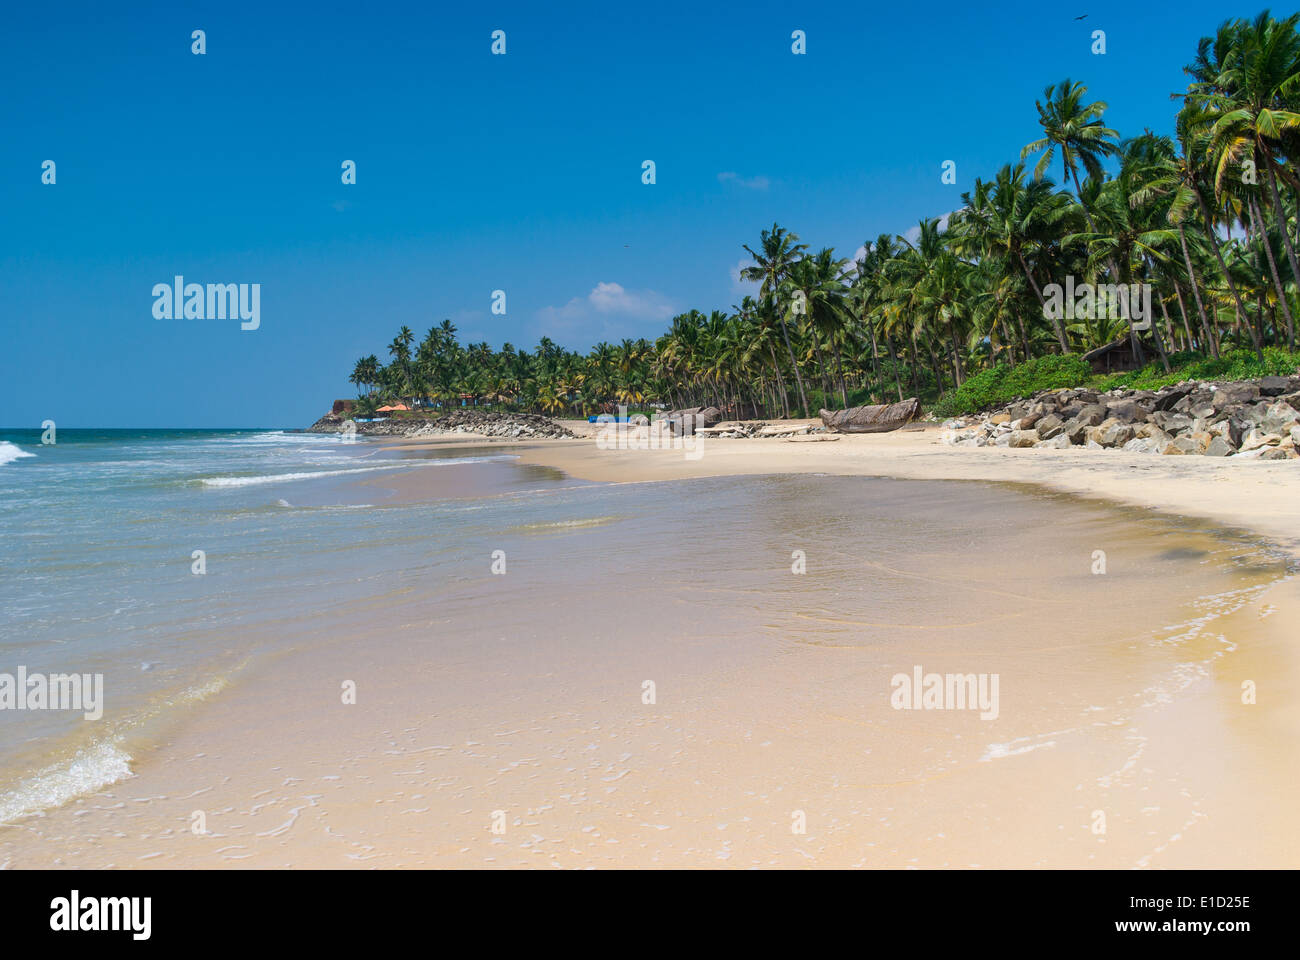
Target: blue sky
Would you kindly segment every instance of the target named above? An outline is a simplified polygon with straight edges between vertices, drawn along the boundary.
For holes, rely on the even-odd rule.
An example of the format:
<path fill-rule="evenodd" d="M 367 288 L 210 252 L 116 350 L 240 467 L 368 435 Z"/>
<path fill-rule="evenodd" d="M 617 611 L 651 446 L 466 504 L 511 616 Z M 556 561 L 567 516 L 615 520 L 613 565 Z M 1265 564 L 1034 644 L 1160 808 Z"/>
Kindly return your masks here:
<path fill-rule="evenodd" d="M 532 347 L 543 334 L 571 348 L 661 333 L 674 312 L 727 308 L 744 294 L 734 271 L 761 229 L 777 220 L 810 244 L 852 256 L 864 241 L 954 209 L 976 176 L 989 176 L 1039 134 L 1033 102 L 1047 84 L 1071 76 L 1111 105 L 1106 120 L 1124 135 L 1168 131 L 1196 40 L 1229 16 L 1253 16 L 1261 8 L 1196 2 L 1166 4 L 1076 2 L 1072 5 L 947 3 L 888 4 L 496 4 L 441 10 L 438 4 L 132 4 L 7 5 L 0 17 L 0 330 L 0 425 L 91 426 L 305 426 L 351 390 L 346 379 L 357 357 L 384 350 L 401 323 L 422 332 L 449 317 L 466 341 Z M 261 327 L 249 332 L 230 320 L 154 318 L 152 288 L 180 273 L 193 283 L 261 283 Z M 506 31 L 507 55 L 489 53 L 494 29 Z M 494 289 L 507 292 L 506 316 L 490 313 Z M 792 30 L 806 31 L 807 54 L 791 54 Z M 342 161 L 356 161 L 357 184 L 340 183 Z M 1106 30 L 1106 55 L 1090 53 L 1094 29 Z M 939 182 L 944 160 L 956 162 L 957 185 Z M 206 54 L 191 54 L 192 30 L 206 31 Z M 57 183 L 41 184 L 41 163 L 55 160 Z M 656 162 L 656 184 L 641 183 L 642 161 Z"/>

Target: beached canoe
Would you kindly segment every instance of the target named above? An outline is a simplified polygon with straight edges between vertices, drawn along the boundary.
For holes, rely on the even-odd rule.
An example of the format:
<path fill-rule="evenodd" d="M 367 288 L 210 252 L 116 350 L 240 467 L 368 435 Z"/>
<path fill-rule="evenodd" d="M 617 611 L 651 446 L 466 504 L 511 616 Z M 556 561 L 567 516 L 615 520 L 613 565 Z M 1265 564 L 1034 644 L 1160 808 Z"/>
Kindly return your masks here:
<path fill-rule="evenodd" d="M 898 429 L 920 416 L 920 402 L 916 397 L 892 404 L 859 406 L 837 411 L 820 410 L 819 414 L 823 423 L 828 429 L 842 433 L 865 433 L 888 432 Z"/>

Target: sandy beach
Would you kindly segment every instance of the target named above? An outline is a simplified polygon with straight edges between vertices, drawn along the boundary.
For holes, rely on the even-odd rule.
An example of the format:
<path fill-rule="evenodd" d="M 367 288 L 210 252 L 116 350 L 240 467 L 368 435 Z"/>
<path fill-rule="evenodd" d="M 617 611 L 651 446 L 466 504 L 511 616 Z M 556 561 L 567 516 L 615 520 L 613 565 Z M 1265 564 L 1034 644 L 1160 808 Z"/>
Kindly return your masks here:
<path fill-rule="evenodd" d="M 778 439 L 704 440 L 700 458 L 688 460 L 680 450 L 600 450 L 594 442 L 538 441 L 522 452 L 522 461 L 558 468 L 575 477 L 606 482 L 633 482 L 679 478 L 770 473 L 826 472 L 839 475 L 884 476 L 905 479 L 954 479 L 1033 484 L 1071 494 L 1117 502 L 1253 530 L 1291 549 L 1300 548 L 1300 472 L 1291 464 L 1143 455 L 1111 451 L 986 448 L 954 450 L 940 443 L 943 428 L 928 424 L 924 429 L 869 435 L 839 435 L 835 442 L 809 443 Z M 579 421 L 560 421 L 570 429 L 594 435 L 594 426 Z M 795 419 L 794 424 L 819 422 Z"/>
<path fill-rule="evenodd" d="M 501 463 L 373 472 L 355 484 L 353 499 L 488 510 L 474 556 L 452 557 L 453 578 L 429 593 L 420 577 L 386 585 L 348 615 L 322 619 L 314 637 L 253 658 L 212 697 L 132 748 L 131 776 L 0 831 L 0 865 L 24 866 L 211 867 L 787 866 L 932 867 L 1296 867 L 1300 848 L 1287 826 L 1300 786 L 1293 744 L 1300 731 L 1300 663 L 1294 644 L 1297 477 L 1291 464 L 1048 450 L 952 449 L 929 429 L 818 442 L 711 440 L 694 461 L 677 451 L 599 450 L 592 438 L 506 443 L 463 439 L 385 444 L 404 457 L 518 456 L 516 481 Z M 1002 702 L 993 719 L 968 710 L 902 711 L 891 703 L 891 678 L 917 669 L 1000 676 Z M 491 520 L 491 510 L 538 499 L 568 504 L 548 519 Z M 488 573 L 489 547 L 500 542 L 510 559 L 506 577 Z M 407 538 L 414 549 L 441 541 L 436 521 Z M 791 572 L 796 551 L 806 554 L 807 575 Z M 559 484 L 513 494 L 523 480 Z M 1243 682 L 1257 688 L 1254 704 L 1243 704 Z"/>

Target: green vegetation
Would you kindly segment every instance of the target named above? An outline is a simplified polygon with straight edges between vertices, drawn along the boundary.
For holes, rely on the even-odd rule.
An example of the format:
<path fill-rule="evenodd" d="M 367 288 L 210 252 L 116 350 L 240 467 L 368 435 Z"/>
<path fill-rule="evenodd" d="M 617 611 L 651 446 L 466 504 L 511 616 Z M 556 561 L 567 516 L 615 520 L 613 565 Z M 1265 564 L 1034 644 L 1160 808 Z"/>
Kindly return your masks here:
<path fill-rule="evenodd" d="M 450 321 L 430 329 L 418 346 L 408 326 L 391 342 L 386 366 L 374 355 L 358 360 L 352 374 L 366 410 L 395 399 L 437 408 L 460 404 L 464 395 L 508 409 L 569 416 L 629 407 L 717 405 L 730 417 L 779 417 L 915 395 L 938 412 L 954 413 L 1004 401 L 1014 394 L 1087 381 L 1079 354 L 1127 336 L 1137 371 L 1105 380 L 1107 386 L 1151 386 L 1186 378 L 1251 376 L 1294 369 L 1300 264 L 1300 14 L 1277 20 L 1265 12 L 1252 20 L 1229 20 L 1197 44 L 1170 137 L 1147 132 L 1125 140 L 1105 123 L 1106 103 L 1087 99 L 1087 86 L 1068 79 L 1048 86 L 1036 106 L 1042 134 L 989 179 L 978 179 L 949 220 L 923 219 L 912 239 L 882 233 L 854 263 L 826 247 L 814 252 L 777 223 L 746 250 L 754 263 L 742 273 L 759 288 L 728 311 L 684 312 L 659 339 L 600 343 L 583 355 L 543 339 L 534 351 L 458 342 Z M 1048 308 L 1068 285 L 1141 285 L 1151 293 L 1151 327 L 1140 339 L 1112 301 L 1073 320 Z"/>
<path fill-rule="evenodd" d="M 1168 355 L 1170 369 L 1167 373 L 1160 361 L 1153 361 L 1139 370 L 1102 376 L 1093 375 L 1088 365 L 1077 355 L 1050 355 L 1034 359 L 1017 367 L 999 364 L 972 377 L 934 406 L 933 414 L 944 417 L 956 416 L 984 411 L 1042 391 L 1083 386 L 1101 392 L 1115 389 L 1152 390 L 1187 380 L 1231 381 L 1294 374 L 1300 367 L 1300 353 L 1268 346 L 1262 350 L 1262 360 L 1249 350 L 1237 349 L 1213 358 L 1191 351 Z"/>
<path fill-rule="evenodd" d="M 1214 380 L 1223 381 L 1256 379 L 1266 376 L 1294 375 L 1300 366 L 1300 353 L 1274 347 L 1265 347 L 1262 352 L 1262 359 L 1249 350 L 1235 350 L 1214 358 L 1192 353 L 1170 355 L 1172 371 L 1167 373 L 1156 363 L 1149 364 L 1141 370 L 1094 379 L 1089 385 L 1101 390 L 1121 389 L 1152 390 L 1186 380 Z"/>
<path fill-rule="evenodd" d="M 976 412 L 1005 404 L 1019 398 L 1030 396 L 1038 391 L 1080 386 L 1092 376 L 1089 365 L 1076 354 L 1038 357 L 1014 367 L 1001 363 L 966 380 L 962 386 L 935 405 L 933 413 L 945 417 Z"/>

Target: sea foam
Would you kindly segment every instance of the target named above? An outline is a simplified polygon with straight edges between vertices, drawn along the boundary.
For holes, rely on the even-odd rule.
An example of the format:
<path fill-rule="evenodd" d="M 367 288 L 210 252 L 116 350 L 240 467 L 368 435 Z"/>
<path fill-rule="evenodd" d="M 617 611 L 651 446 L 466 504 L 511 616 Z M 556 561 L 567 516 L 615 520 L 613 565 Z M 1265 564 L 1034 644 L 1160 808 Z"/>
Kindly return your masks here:
<path fill-rule="evenodd" d="M 0 824 L 9 824 L 27 815 L 58 806 L 76 797 L 95 792 L 130 775 L 130 756 L 115 742 L 100 742 L 79 751 L 70 760 L 44 768 L 0 796 Z"/>
<path fill-rule="evenodd" d="M 20 458 L 34 457 L 35 454 L 23 450 L 13 443 L 6 441 L 0 441 L 0 465 L 9 463 Z"/>

